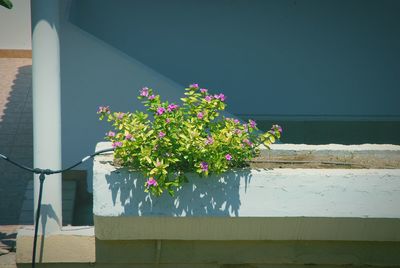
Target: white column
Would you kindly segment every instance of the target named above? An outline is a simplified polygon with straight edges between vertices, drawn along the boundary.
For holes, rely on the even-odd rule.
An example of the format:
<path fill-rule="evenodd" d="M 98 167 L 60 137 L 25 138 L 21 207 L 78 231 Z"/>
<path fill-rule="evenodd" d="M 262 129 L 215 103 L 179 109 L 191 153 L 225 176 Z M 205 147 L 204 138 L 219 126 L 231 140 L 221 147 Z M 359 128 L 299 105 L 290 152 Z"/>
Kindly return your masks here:
<path fill-rule="evenodd" d="M 33 117 L 34 161 L 34 168 L 53 169 L 61 169 L 61 118 L 60 95 L 60 55 L 59 32 L 59 0 L 32 0 L 31 4 L 32 18 L 32 49 Z M 42 198 L 41 216 L 39 228 L 39 233 L 52 233 L 60 230 L 62 223 L 62 189 L 61 174 L 46 176 Z M 34 176 L 34 205 L 35 215 L 39 193 L 39 182 L 38 175 Z"/>

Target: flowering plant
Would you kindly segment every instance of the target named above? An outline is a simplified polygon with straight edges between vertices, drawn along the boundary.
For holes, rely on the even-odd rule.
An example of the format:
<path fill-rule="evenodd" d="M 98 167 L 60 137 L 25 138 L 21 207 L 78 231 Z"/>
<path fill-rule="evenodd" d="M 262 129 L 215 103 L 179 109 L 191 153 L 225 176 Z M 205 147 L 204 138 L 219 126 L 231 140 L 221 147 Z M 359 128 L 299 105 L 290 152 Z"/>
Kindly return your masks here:
<path fill-rule="evenodd" d="M 207 89 L 201 88 L 196 84 L 191 84 L 185 91 L 185 97 L 181 99 L 183 103 L 182 106 L 162 100 L 159 95 L 155 95 L 152 89 L 146 87 L 142 88 L 138 97 L 147 108 L 148 113 L 137 111 L 133 113 L 111 112 L 108 106 L 99 107 L 98 113 L 102 121 L 105 117 L 115 129 L 106 133 L 106 139 L 110 141 L 115 148 L 114 155 L 120 165 L 143 171 L 147 179 L 144 183 L 147 191 L 155 195 L 161 195 L 166 189 L 172 196 L 175 189 L 181 186 L 187 180 L 185 172 L 196 172 L 202 176 L 206 176 L 211 173 L 221 173 L 226 171 L 230 168 L 246 166 L 246 162 L 259 154 L 259 145 L 263 144 L 267 147 L 281 137 L 282 127 L 273 124 L 272 129 L 264 133 L 259 132 L 255 121 L 251 120 L 243 124 L 239 120 L 222 116 L 219 113 L 226 107 L 224 94 L 210 95 Z"/>

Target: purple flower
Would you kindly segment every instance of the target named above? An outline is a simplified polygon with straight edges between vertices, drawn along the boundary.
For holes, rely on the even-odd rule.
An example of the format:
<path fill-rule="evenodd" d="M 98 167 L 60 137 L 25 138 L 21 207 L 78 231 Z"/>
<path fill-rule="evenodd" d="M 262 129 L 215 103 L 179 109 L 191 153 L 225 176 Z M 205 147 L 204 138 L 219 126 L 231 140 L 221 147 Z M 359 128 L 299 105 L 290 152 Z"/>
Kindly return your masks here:
<path fill-rule="evenodd" d="M 281 134 L 283 130 L 281 126 L 277 125 L 273 125 L 272 127 L 275 131 L 279 131 Z"/>
<path fill-rule="evenodd" d="M 168 112 L 170 112 L 177 109 L 178 107 L 179 106 L 175 104 L 172 104 L 168 105 L 168 109 L 167 107 Z"/>
<path fill-rule="evenodd" d="M 202 112 L 199 112 L 197 115 L 197 116 L 199 119 L 203 119 L 204 115 Z"/>
<path fill-rule="evenodd" d="M 234 123 L 237 124 L 240 122 L 238 119 L 234 119 Z"/>
<path fill-rule="evenodd" d="M 140 92 L 140 96 L 147 97 L 148 97 L 149 93 L 149 88 L 147 87 L 143 87 Z"/>
<path fill-rule="evenodd" d="M 191 88 L 199 88 L 199 85 L 196 83 L 194 83 L 188 86 Z"/>
<path fill-rule="evenodd" d="M 214 143 L 214 139 L 210 136 L 209 135 L 205 141 L 205 144 L 208 145 L 210 145 Z"/>
<path fill-rule="evenodd" d="M 158 135 L 159 138 L 161 138 L 165 137 L 166 134 L 164 132 L 160 131 Z"/>
<path fill-rule="evenodd" d="M 208 102 L 210 102 L 211 101 L 213 97 L 211 95 L 207 95 L 207 97 L 206 95 L 204 99 Z"/>
<path fill-rule="evenodd" d="M 249 122 L 251 128 L 255 128 L 257 124 L 256 123 L 256 122 L 250 119 Z"/>
<path fill-rule="evenodd" d="M 233 157 L 229 154 L 226 154 L 225 157 L 226 160 L 230 161 L 232 158 Z"/>
<path fill-rule="evenodd" d="M 207 89 L 203 88 L 201 88 L 200 91 L 202 93 L 206 93 L 209 91 Z"/>
<path fill-rule="evenodd" d="M 247 124 L 243 124 L 244 130 L 246 132 L 248 132 L 248 125 Z"/>
<path fill-rule="evenodd" d="M 242 132 L 240 129 L 235 129 L 235 134 L 239 135 L 243 133 Z"/>
<path fill-rule="evenodd" d="M 157 112 L 157 115 L 161 115 L 166 111 L 164 107 L 158 107 L 157 110 L 156 114 Z"/>
<path fill-rule="evenodd" d="M 99 106 L 97 112 L 98 113 L 108 113 L 109 115 L 110 111 L 110 107 L 108 106 Z"/>
<path fill-rule="evenodd" d="M 109 133 L 106 133 L 108 137 L 115 137 L 115 132 L 111 131 L 107 132 Z"/>
<path fill-rule="evenodd" d="M 128 132 L 125 136 L 125 139 L 128 140 L 132 140 L 133 136 L 129 133 Z"/>
<path fill-rule="evenodd" d="M 254 144 L 247 139 L 245 139 L 242 141 L 248 145 L 248 146 L 252 146 Z"/>
<path fill-rule="evenodd" d="M 122 145 L 123 145 L 121 141 L 117 141 L 112 143 L 112 147 L 116 148 L 117 147 L 122 147 Z"/>
<path fill-rule="evenodd" d="M 200 166 L 203 172 L 204 172 L 208 171 L 208 167 L 209 167 L 207 162 L 204 161 L 200 163 Z"/>
<path fill-rule="evenodd" d="M 151 95 L 147 98 L 150 100 L 151 100 L 155 99 L 155 95 Z"/>
<path fill-rule="evenodd" d="M 158 184 L 156 180 L 152 177 L 151 177 L 147 180 L 146 185 L 149 189 L 150 186 L 157 186 Z"/>
<path fill-rule="evenodd" d="M 125 113 L 121 112 L 119 112 L 118 114 L 117 112 L 117 117 L 118 119 L 122 119 L 124 117 Z"/>
<path fill-rule="evenodd" d="M 218 99 L 222 101 L 222 102 L 225 101 L 226 97 L 224 94 L 220 93 L 221 94 L 216 95 L 218 94 L 214 95 L 215 100 L 216 99 Z"/>

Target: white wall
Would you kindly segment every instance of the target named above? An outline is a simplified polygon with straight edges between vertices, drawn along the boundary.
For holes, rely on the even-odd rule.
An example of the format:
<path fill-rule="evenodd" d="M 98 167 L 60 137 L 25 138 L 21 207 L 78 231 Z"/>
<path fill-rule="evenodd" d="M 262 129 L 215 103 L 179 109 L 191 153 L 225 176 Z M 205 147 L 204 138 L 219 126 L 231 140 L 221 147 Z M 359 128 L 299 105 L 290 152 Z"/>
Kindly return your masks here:
<path fill-rule="evenodd" d="M 12 0 L 13 8 L 10 10 L 0 6 L 0 49 L 22 49 L 31 50 L 31 19 L 30 4 L 30 0 Z"/>

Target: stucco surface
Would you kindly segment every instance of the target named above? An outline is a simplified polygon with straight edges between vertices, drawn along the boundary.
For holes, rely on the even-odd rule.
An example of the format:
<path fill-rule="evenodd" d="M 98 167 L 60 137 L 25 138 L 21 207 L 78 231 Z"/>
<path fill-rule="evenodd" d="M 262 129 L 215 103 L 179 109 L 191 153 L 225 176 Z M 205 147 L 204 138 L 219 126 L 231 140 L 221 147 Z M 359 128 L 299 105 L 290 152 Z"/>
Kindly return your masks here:
<path fill-rule="evenodd" d="M 116 168 L 112 163 L 112 154 L 96 156 L 94 163 L 94 217 L 97 237 L 101 239 L 211 239 L 244 240 L 248 239 L 297 240 L 349 240 L 372 241 L 400 241 L 400 169 L 311 169 L 235 170 L 218 176 L 211 176 L 207 178 L 190 177 L 190 182 L 177 191 L 174 199 L 167 195 L 152 197 L 144 192 L 144 179 L 139 172 L 130 172 L 123 168 Z M 97 150 L 107 147 L 109 143 L 99 143 Z"/>
<path fill-rule="evenodd" d="M 154 197 L 143 192 L 145 180 L 139 172 L 129 172 L 125 169 L 115 167 L 112 163 L 112 155 L 104 155 L 94 158 L 94 214 L 98 216 L 148 216 L 159 215 L 176 217 L 191 216 L 263 217 L 349 217 L 372 218 L 400 218 L 400 170 L 396 169 L 290 169 L 252 170 L 248 169 L 231 171 L 221 175 L 202 178 L 193 175 L 188 183 L 176 193 L 176 198 L 172 198 L 166 194 L 160 197 Z M 97 148 L 108 147 L 107 142 Z"/>

